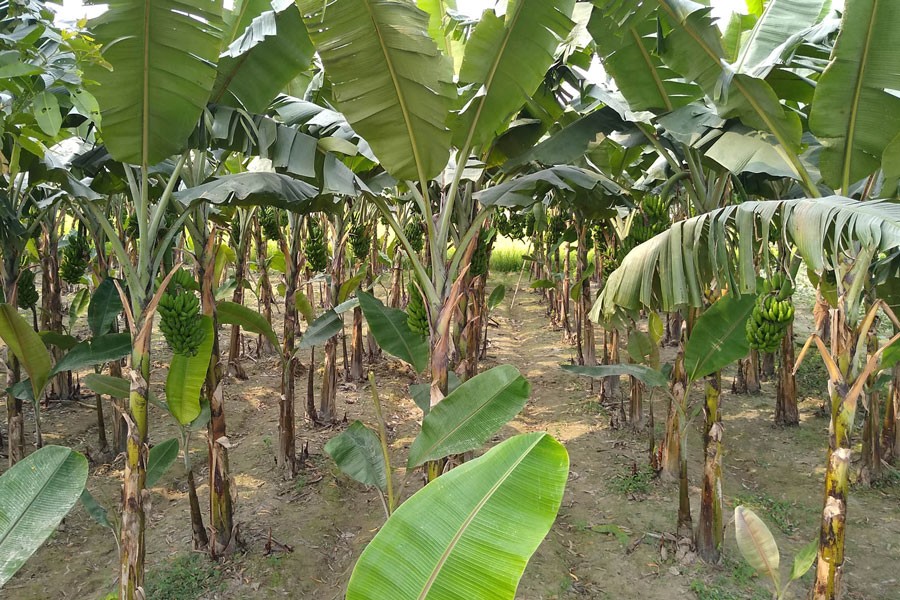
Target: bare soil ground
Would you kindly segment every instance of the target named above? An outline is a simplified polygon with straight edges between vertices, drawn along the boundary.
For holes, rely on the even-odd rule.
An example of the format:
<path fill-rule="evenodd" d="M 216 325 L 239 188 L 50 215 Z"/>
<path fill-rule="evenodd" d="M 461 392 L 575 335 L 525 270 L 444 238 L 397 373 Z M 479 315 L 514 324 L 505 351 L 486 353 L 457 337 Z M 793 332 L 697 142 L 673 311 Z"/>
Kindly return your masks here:
<path fill-rule="evenodd" d="M 670 535 L 675 529 L 678 485 L 653 479 L 646 470 L 649 436 L 619 424 L 618 407 L 601 405 L 588 380 L 568 375 L 558 365 L 572 360 L 575 351 L 549 323 L 537 295 L 522 289 L 511 309 L 512 289 L 496 312 L 486 367 L 507 362 L 518 367 L 532 384 L 532 397 L 525 409 L 494 441 L 525 431 L 547 431 L 565 443 L 572 461 L 569 482 L 557 522 L 529 565 L 517 594 L 522 600 L 698 598 L 702 600 L 769 599 L 772 593 L 740 559 L 728 526 L 725 558 L 720 565 L 706 565 L 680 554 Z M 301 422 L 297 437 L 310 453 L 296 481 L 281 481 L 273 461 L 277 433 L 279 363 L 273 358 L 245 361 L 250 380 L 226 385 L 231 467 L 236 485 L 236 513 L 243 549 L 223 563 L 211 565 L 201 556 L 192 556 L 186 482 L 179 460 L 151 491 L 147 536 L 149 600 L 203 598 L 220 600 L 290 598 L 328 600 L 341 598 L 355 560 L 385 518 L 377 495 L 339 474 L 321 448 L 341 428 L 314 429 Z M 762 395 L 752 396 L 723 395 L 726 519 L 735 503 L 749 504 L 768 522 L 781 546 L 785 571 L 793 553 L 818 533 L 828 421 L 818 413 L 826 378 L 811 366 L 801 379 L 801 428 L 784 429 L 773 426 L 773 383 L 765 383 Z M 117 554 L 114 538 L 77 505 L 62 526 L 1 592 L 0 599 L 99 599 L 115 589 Z M 845 600 L 900 600 L 900 484 L 874 489 L 854 489 L 849 500 Z M 407 393 L 416 376 L 398 361 L 386 357 L 373 366 L 384 399 L 396 463 L 401 465 L 422 417 Z M 54 404 L 42 414 L 46 441 L 90 452 L 97 445 L 96 415 L 83 404 Z M 88 488 L 107 507 L 118 504 L 122 459 L 110 464 L 93 464 Z M 347 419 L 375 423 L 367 384 L 342 384 L 337 403 Z M 701 467 L 699 427 L 695 423 L 689 443 L 692 494 L 696 519 Z M 151 436 L 155 443 L 178 435 L 169 418 L 152 407 Z M 205 435 L 197 434 L 190 449 L 201 481 L 207 476 Z M 407 496 L 422 486 L 420 476 L 412 473 L 403 492 Z M 166 366 L 158 362 L 152 379 L 160 394 Z M 658 424 L 664 419 L 664 400 L 653 402 Z M 803 598 L 809 576 L 793 590 L 793 598 Z M 513 288 L 516 279 L 502 276 L 496 279 Z M 208 487 L 198 489 L 203 503 Z"/>

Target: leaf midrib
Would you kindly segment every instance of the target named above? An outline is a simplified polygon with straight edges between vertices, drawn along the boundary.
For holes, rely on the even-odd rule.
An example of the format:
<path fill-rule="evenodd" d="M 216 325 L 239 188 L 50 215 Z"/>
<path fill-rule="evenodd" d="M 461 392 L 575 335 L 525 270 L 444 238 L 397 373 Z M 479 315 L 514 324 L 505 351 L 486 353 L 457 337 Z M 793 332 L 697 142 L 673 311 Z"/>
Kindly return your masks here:
<path fill-rule="evenodd" d="M 41 498 L 51 482 L 55 480 L 56 473 L 59 473 L 72 455 L 71 451 L 67 456 L 60 461 L 46 479 L 39 489 L 22 509 L 9 527 L 6 532 L 0 533 L 0 547 L 4 546 L 3 545 L 28 513 L 31 507 Z M 2 574 L 0 574 L 0 581 L 2 581 Z"/>
<path fill-rule="evenodd" d="M 488 397 L 475 407 L 466 418 L 461 421 L 444 435 L 437 438 L 421 455 L 427 457 L 438 447 L 477 416 L 484 412 L 485 408 L 493 401 L 516 383 L 522 377 L 518 375 L 492 395 Z M 419 460 L 416 465 L 422 464 L 423 461 Z M 447 398 L 442 401 L 446 402 Z M 434 414 L 433 412 L 428 414 Z"/>
<path fill-rule="evenodd" d="M 451 554 L 467 529 L 500 486 L 505 483 L 512 473 L 530 454 L 537 445 L 546 437 L 542 434 L 525 450 L 498 480 L 471 511 L 459 527 L 456 533 L 439 559 L 418 597 L 418 600 L 425 600 L 432 587 Z"/>
<path fill-rule="evenodd" d="M 496 55 L 496 59 L 489 70 L 488 75 L 482 83 L 485 92 L 479 101 L 462 150 L 468 150 L 471 146 L 472 140 L 479 123 L 481 115 L 490 93 L 498 69 L 505 56 L 506 49 L 511 38 L 516 25 L 523 10 L 525 1 L 517 3 L 515 14 L 511 16 L 505 25 L 505 35 Z"/>
<path fill-rule="evenodd" d="M 869 51 L 873 37 L 872 33 L 875 27 L 876 19 L 880 4 L 879 0 L 873 0 L 873 5 L 866 33 L 866 39 L 862 55 L 858 65 L 856 83 L 854 87 L 846 138 L 844 146 L 841 183 L 843 193 L 848 193 L 850 184 L 850 169 L 852 161 L 852 152 L 856 129 L 860 100 L 868 64 Z"/>
<path fill-rule="evenodd" d="M 401 92 L 402 88 L 399 83 L 399 77 L 388 50 L 380 27 L 374 13 L 373 0 L 361 0 L 365 7 L 370 18 L 390 76 L 409 138 L 411 149 L 420 183 L 424 185 L 427 181 L 418 142 L 407 105 L 405 96 Z"/>

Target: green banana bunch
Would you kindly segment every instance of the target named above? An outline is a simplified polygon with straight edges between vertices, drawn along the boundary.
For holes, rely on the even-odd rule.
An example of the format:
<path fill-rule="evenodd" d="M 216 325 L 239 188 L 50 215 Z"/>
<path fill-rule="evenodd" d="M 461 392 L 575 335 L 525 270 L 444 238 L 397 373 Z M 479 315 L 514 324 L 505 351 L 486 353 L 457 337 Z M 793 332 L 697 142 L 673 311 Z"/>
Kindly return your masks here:
<path fill-rule="evenodd" d="M 764 282 L 762 294 L 758 296 L 746 327 L 747 337 L 751 347 L 764 352 L 773 352 L 778 349 L 794 316 L 795 308 L 791 299 L 793 288 L 791 281 L 782 273 L 775 273 L 772 277 Z"/>
<path fill-rule="evenodd" d="M 349 240 L 353 254 L 358 260 L 365 260 L 371 249 L 372 236 L 369 227 L 361 223 L 352 228 L 350 233 Z"/>
<path fill-rule="evenodd" d="M 129 214 L 126 218 L 123 224 L 123 227 L 126 238 L 138 240 L 140 236 L 138 224 L 136 216 L 133 214 Z"/>
<path fill-rule="evenodd" d="M 240 218 L 235 214 L 231 223 L 230 236 L 231 244 L 236 247 L 239 242 L 241 238 L 241 223 Z"/>
<path fill-rule="evenodd" d="M 88 267 L 91 253 L 91 246 L 89 241 L 83 233 L 76 231 L 68 237 L 68 244 L 62 251 L 62 259 L 60 265 L 60 275 L 65 282 L 75 285 L 79 283 Z"/>
<path fill-rule="evenodd" d="M 409 220 L 404 229 L 404 234 L 408 241 L 414 252 L 418 253 L 421 252 L 424 247 L 424 223 L 417 215 Z"/>
<path fill-rule="evenodd" d="M 307 220 L 308 236 L 305 250 L 307 263 L 312 272 L 322 272 L 326 270 L 328 260 L 327 249 L 323 233 L 318 223 L 312 219 Z"/>
<path fill-rule="evenodd" d="M 471 260 L 469 273 L 474 277 L 481 276 L 487 274 L 489 266 L 489 253 L 496 235 L 496 230 L 492 228 L 490 229 L 482 230 L 479 235 L 479 239 Z"/>
<path fill-rule="evenodd" d="M 280 219 L 280 212 L 276 208 L 269 206 L 259 208 L 258 217 L 260 226 L 267 240 L 278 240 L 280 237 L 282 223 Z"/>
<path fill-rule="evenodd" d="M 206 332 L 202 325 L 199 300 L 194 291 L 197 286 L 192 276 L 186 270 L 180 269 L 173 276 L 165 292 L 161 297 L 158 307 L 160 315 L 160 329 L 173 353 L 186 356 L 195 356 L 198 348 L 205 338 Z"/>
<path fill-rule="evenodd" d="M 29 269 L 25 269 L 20 272 L 17 290 L 17 301 L 18 307 L 26 310 L 34 307 L 40 298 L 35 286 L 35 272 Z"/>
<path fill-rule="evenodd" d="M 430 331 L 428 315 L 421 293 L 415 283 L 410 282 L 407 287 L 409 299 L 406 309 L 407 315 L 407 323 L 410 330 L 425 336 L 429 335 Z"/>
<path fill-rule="evenodd" d="M 560 213 L 555 213 L 550 219 L 548 226 L 550 236 L 549 240 L 551 244 L 557 244 L 566 232 L 567 224 L 567 218 Z"/>

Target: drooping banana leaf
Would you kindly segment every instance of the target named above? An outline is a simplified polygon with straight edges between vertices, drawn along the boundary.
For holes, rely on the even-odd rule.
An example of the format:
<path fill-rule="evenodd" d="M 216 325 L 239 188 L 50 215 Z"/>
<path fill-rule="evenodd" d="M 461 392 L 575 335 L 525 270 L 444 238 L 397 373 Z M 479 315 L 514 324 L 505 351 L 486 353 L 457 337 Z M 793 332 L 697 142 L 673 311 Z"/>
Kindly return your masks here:
<path fill-rule="evenodd" d="M 823 16 L 823 8 L 831 2 L 827 0 L 768 0 L 762 14 L 741 44 L 740 51 L 734 65 L 734 70 L 757 76 L 763 75 L 766 69 L 780 61 L 781 57 L 791 50 L 802 37 L 804 30 L 820 21 Z"/>
<path fill-rule="evenodd" d="M 229 301 L 222 301 L 217 303 L 217 320 L 222 324 L 238 325 L 246 330 L 263 336 L 276 348 L 280 346 L 277 336 L 269 323 L 264 316 L 257 312 L 240 304 Z"/>
<path fill-rule="evenodd" d="M 329 339 L 341 331 L 343 324 L 341 317 L 337 314 L 335 310 L 331 309 L 324 312 L 312 322 L 304 333 L 298 347 L 302 349 L 323 345 Z"/>
<path fill-rule="evenodd" d="M 222 3 L 214 0 L 159 0 L 151 3 L 133 0 L 96 1 L 108 9 L 90 22 L 91 35 L 101 47 L 106 65 L 89 62 L 84 79 L 97 83 L 89 89 L 95 95 L 101 109 L 103 141 L 116 161 L 141 165 L 155 164 L 182 150 L 198 121 L 214 83 L 222 33 Z"/>
<path fill-rule="evenodd" d="M 49 377 L 64 371 L 73 371 L 87 367 L 101 364 L 126 357 L 131 352 L 132 346 L 130 333 L 107 334 L 81 342 L 75 346 L 65 355 L 59 361 L 50 372 Z"/>
<path fill-rule="evenodd" d="M 900 204 L 884 201 L 861 202 L 838 196 L 824 198 L 771 201 L 753 201 L 723 208 L 673 224 L 671 228 L 633 249 L 608 279 L 590 314 L 592 320 L 611 315 L 618 307 L 633 309 L 644 307 L 668 311 L 687 306 L 699 307 L 703 305 L 703 282 L 716 281 L 720 288 L 743 294 L 756 293 L 757 260 L 768 261 L 768 244 L 780 234 L 788 244 L 794 245 L 807 266 L 815 272 L 829 269 L 840 252 L 855 251 L 857 245 L 883 251 L 900 247 Z"/>
<path fill-rule="evenodd" d="M 88 462 L 84 456 L 67 448 L 56 446 L 45 446 L 20 461 L 0 477 L 0 588 L 4 585 L 51 534 L 77 501 L 85 485 L 88 474 Z"/>
<path fill-rule="evenodd" d="M 204 184 L 177 192 L 172 197 L 186 206 L 202 200 L 218 205 L 239 206 L 272 206 L 300 213 L 310 212 L 316 208 L 314 201 L 318 193 L 314 187 L 307 183 L 291 177 L 277 173 L 265 172 L 246 172 L 220 177 Z"/>
<path fill-rule="evenodd" d="M 389 0 L 299 0 L 299 5 L 309 32 L 327 72 L 338 108 L 357 132 L 367 140 L 387 171 L 396 178 L 426 181 L 445 168 L 449 157 L 450 132 L 446 125 L 456 94 L 451 64 L 428 34 L 429 16 L 412 3 Z"/>
<path fill-rule="evenodd" d="M 108 333 L 116 319 L 123 309 L 121 298 L 112 278 L 106 277 L 97 287 L 92 295 L 88 309 L 88 324 L 94 337 Z"/>
<path fill-rule="evenodd" d="M 347 590 L 347 600 L 435 600 L 447 598 L 473 600 L 512 600 L 527 562 L 553 523 L 561 501 L 568 473 L 568 456 L 564 446 L 545 433 L 532 433 L 512 437 L 484 455 L 439 477 L 401 505 L 366 548 L 355 566 Z"/>
<path fill-rule="evenodd" d="M 597 3 L 587 27 L 595 42 L 605 70 L 611 75 L 633 111 L 654 110 L 669 112 L 676 108 L 686 105 L 702 96 L 702 92 L 696 83 L 684 79 L 664 63 L 657 53 L 657 21 L 654 14 L 645 7 L 629 19 L 625 26 L 615 17 L 606 13 L 602 3 Z"/>
<path fill-rule="evenodd" d="M 617 377 L 621 375 L 627 375 L 635 378 L 650 387 L 666 387 L 669 383 L 668 377 L 661 372 L 648 366 L 637 364 L 612 364 L 608 365 L 583 366 L 579 365 L 561 365 L 562 369 L 570 373 L 597 378 Z"/>

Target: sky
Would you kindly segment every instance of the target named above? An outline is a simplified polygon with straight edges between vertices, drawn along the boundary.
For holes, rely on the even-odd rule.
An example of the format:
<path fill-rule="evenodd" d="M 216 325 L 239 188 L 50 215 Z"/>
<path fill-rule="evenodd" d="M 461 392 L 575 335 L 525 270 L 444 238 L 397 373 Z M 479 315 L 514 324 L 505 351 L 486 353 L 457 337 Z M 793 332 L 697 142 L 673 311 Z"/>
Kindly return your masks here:
<path fill-rule="evenodd" d="M 59 7 L 57 21 L 62 22 L 73 22 L 82 17 L 96 15 L 103 8 L 94 6 L 90 7 L 84 7 L 82 0 L 61 0 L 61 2 L 49 3 Z M 505 0 L 457 0 L 458 10 L 474 16 L 479 15 L 485 8 L 489 8 L 497 4 L 505 4 Z M 745 12 L 746 8 L 745 0 L 711 0 L 714 7 L 714 15 L 724 18 L 734 11 Z"/>

